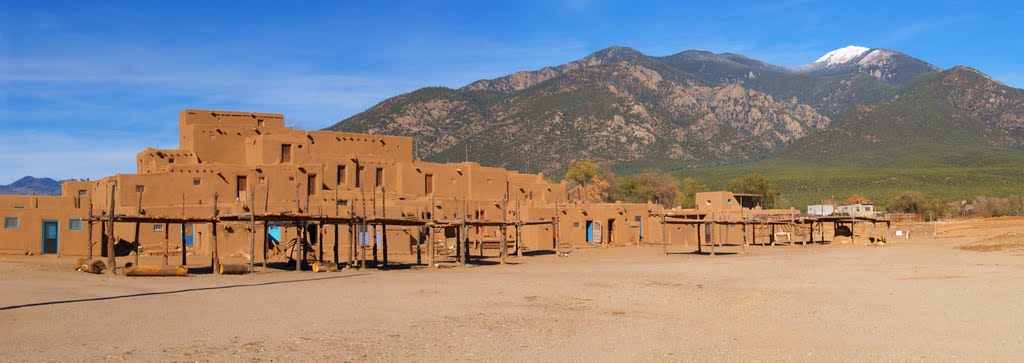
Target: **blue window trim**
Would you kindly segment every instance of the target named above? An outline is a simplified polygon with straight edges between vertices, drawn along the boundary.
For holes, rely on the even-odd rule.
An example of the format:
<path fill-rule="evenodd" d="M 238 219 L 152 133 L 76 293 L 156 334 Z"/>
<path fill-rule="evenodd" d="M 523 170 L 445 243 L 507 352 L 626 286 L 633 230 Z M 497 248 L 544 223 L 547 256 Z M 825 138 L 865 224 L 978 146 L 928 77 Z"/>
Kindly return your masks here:
<path fill-rule="evenodd" d="M 82 228 L 82 219 L 78 218 L 71 218 L 73 219 L 69 219 L 69 230 L 81 230 Z M 78 222 L 76 228 L 76 223 L 74 222 Z"/>
<path fill-rule="evenodd" d="M 18 217 L 5 217 L 4 222 L 4 228 L 7 229 L 17 229 L 19 225 L 19 221 Z M 9 221 L 10 221 L 12 220 L 14 221 L 13 226 L 10 226 Z"/>

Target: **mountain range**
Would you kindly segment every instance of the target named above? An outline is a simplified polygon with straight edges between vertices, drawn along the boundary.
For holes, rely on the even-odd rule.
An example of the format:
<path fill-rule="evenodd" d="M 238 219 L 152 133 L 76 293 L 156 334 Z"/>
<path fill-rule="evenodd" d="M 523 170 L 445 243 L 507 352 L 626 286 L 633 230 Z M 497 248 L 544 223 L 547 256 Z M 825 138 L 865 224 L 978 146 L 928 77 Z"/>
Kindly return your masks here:
<path fill-rule="evenodd" d="M 688 175 L 727 168 L 752 169 L 783 160 L 798 162 L 807 167 L 860 166 L 867 168 L 921 165 L 920 153 L 926 153 L 926 164 L 986 154 L 994 156 L 960 168 L 989 166 L 987 160 L 1016 160 L 1024 143 L 1024 91 L 1007 86 L 974 69 L 962 65 L 945 70 L 896 50 L 850 46 L 827 53 L 812 63 L 797 67 L 777 66 L 741 55 L 691 50 L 667 56 L 649 56 L 628 47 L 611 47 L 562 65 L 477 81 L 457 89 L 431 87 L 392 97 L 329 128 L 341 131 L 414 136 L 418 157 L 435 161 L 470 160 L 517 170 L 560 175 L 572 160 L 591 160 L 625 172 L 654 168 Z M 1016 183 L 1009 191 L 1020 191 Z"/>
<path fill-rule="evenodd" d="M 5 195 L 32 195 L 49 196 L 60 195 L 61 191 L 61 182 L 50 178 L 37 178 L 30 176 L 26 176 L 8 185 L 0 185 L 0 194 Z"/>

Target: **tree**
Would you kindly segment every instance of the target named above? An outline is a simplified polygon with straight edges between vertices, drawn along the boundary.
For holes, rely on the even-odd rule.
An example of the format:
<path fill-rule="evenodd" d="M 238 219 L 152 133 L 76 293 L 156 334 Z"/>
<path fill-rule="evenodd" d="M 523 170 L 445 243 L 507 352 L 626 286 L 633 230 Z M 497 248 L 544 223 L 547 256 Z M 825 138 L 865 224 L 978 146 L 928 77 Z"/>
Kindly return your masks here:
<path fill-rule="evenodd" d="M 615 199 L 627 202 L 638 203 L 653 202 L 668 207 L 672 207 L 679 197 L 680 192 L 679 189 L 678 181 L 670 175 L 664 172 L 656 171 L 658 172 L 644 172 L 625 178 L 614 192 Z"/>
<path fill-rule="evenodd" d="M 922 193 L 918 192 L 907 191 L 900 194 L 890 200 L 887 206 L 890 211 L 905 213 L 909 213 L 922 214 L 925 210 L 928 204 L 926 199 Z"/>
<path fill-rule="evenodd" d="M 573 162 L 566 173 L 565 179 L 569 182 L 571 187 L 569 191 L 570 199 L 574 201 L 591 203 L 604 202 L 609 200 L 613 183 L 617 183 L 619 178 L 612 171 L 599 167 L 596 163 L 589 161 Z"/>
<path fill-rule="evenodd" d="M 571 164 L 566 173 L 565 178 L 572 185 L 586 186 L 598 173 L 598 165 L 592 161 L 586 160 L 585 161 L 575 162 Z"/>
<path fill-rule="evenodd" d="M 753 172 L 733 179 L 728 184 L 727 189 L 734 193 L 758 194 L 762 196 L 761 202 L 761 206 L 765 208 L 774 208 L 778 199 L 781 194 L 781 185 L 770 180 L 758 172 Z"/>
<path fill-rule="evenodd" d="M 699 183 L 697 179 L 691 177 L 687 177 L 682 180 L 681 191 L 679 194 L 678 203 L 681 206 L 685 208 L 695 208 L 696 204 L 695 194 L 701 192 L 705 192 L 709 190 L 705 185 Z"/>

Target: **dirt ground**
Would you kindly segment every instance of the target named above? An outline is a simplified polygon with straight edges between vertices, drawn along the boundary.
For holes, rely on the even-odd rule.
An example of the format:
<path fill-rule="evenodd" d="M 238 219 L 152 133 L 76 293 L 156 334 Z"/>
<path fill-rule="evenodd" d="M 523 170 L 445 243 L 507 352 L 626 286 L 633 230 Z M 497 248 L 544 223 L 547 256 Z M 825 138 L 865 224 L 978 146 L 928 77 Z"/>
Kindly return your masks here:
<path fill-rule="evenodd" d="M 72 272 L 73 258 L 0 256 L 0 361 L 299 361 L 755 361 L 933 361 L 938 360 L 1015 361 L 1024 355 L 1024 247 L 1016 236 L 1024 233 L 1024 219 L 999 219 L 918 225 L 909 239 L 897 239 L 881 247 L 845 244 L 750 247 L 747 254 L 695 255 L 692 247 L 674 246 L 666 257 L 658 246 L 576 250 L 567 259 L 548 254 L 514 259 L 508 266 L 486 265 L 431 270 L 357 271 L 324 273 L 273 271 L 244 276 L 195 275 L 187 278 L 133 278 Z M 718 251 L 739 252 L 739 247 L 723 247 Z"/>

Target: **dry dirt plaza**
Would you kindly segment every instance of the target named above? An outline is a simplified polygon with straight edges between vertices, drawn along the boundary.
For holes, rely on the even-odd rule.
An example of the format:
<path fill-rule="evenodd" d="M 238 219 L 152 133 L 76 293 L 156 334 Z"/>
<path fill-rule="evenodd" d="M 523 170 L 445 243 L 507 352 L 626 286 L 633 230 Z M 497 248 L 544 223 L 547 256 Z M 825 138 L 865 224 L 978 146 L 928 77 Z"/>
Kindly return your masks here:
<path fill-rule="evenodd" d="M 0 360 L 9 361 L 719 361 L 1018 361 L 1024 352 L 1024 219 L 994 219 L 939 223 L 934 237 L 921 233 L 880 247 L 844 244 L 751 247 L 746 254 L 694 255 L 691 247 L 675 246 L 666 257 L 657 246 L 574 250 L 567 259 L 551 254 L 513 258 L 510 265 L 481 265 L 430 270 L 354 271 L 323 273 L 276 271 L 240 276 L 198 274 L 185 278 L 134 278 L 73 272 L 74 257 L 0 256 Z M 737 247 L 723 247 L 719 252 L 739 252 Z"/>

